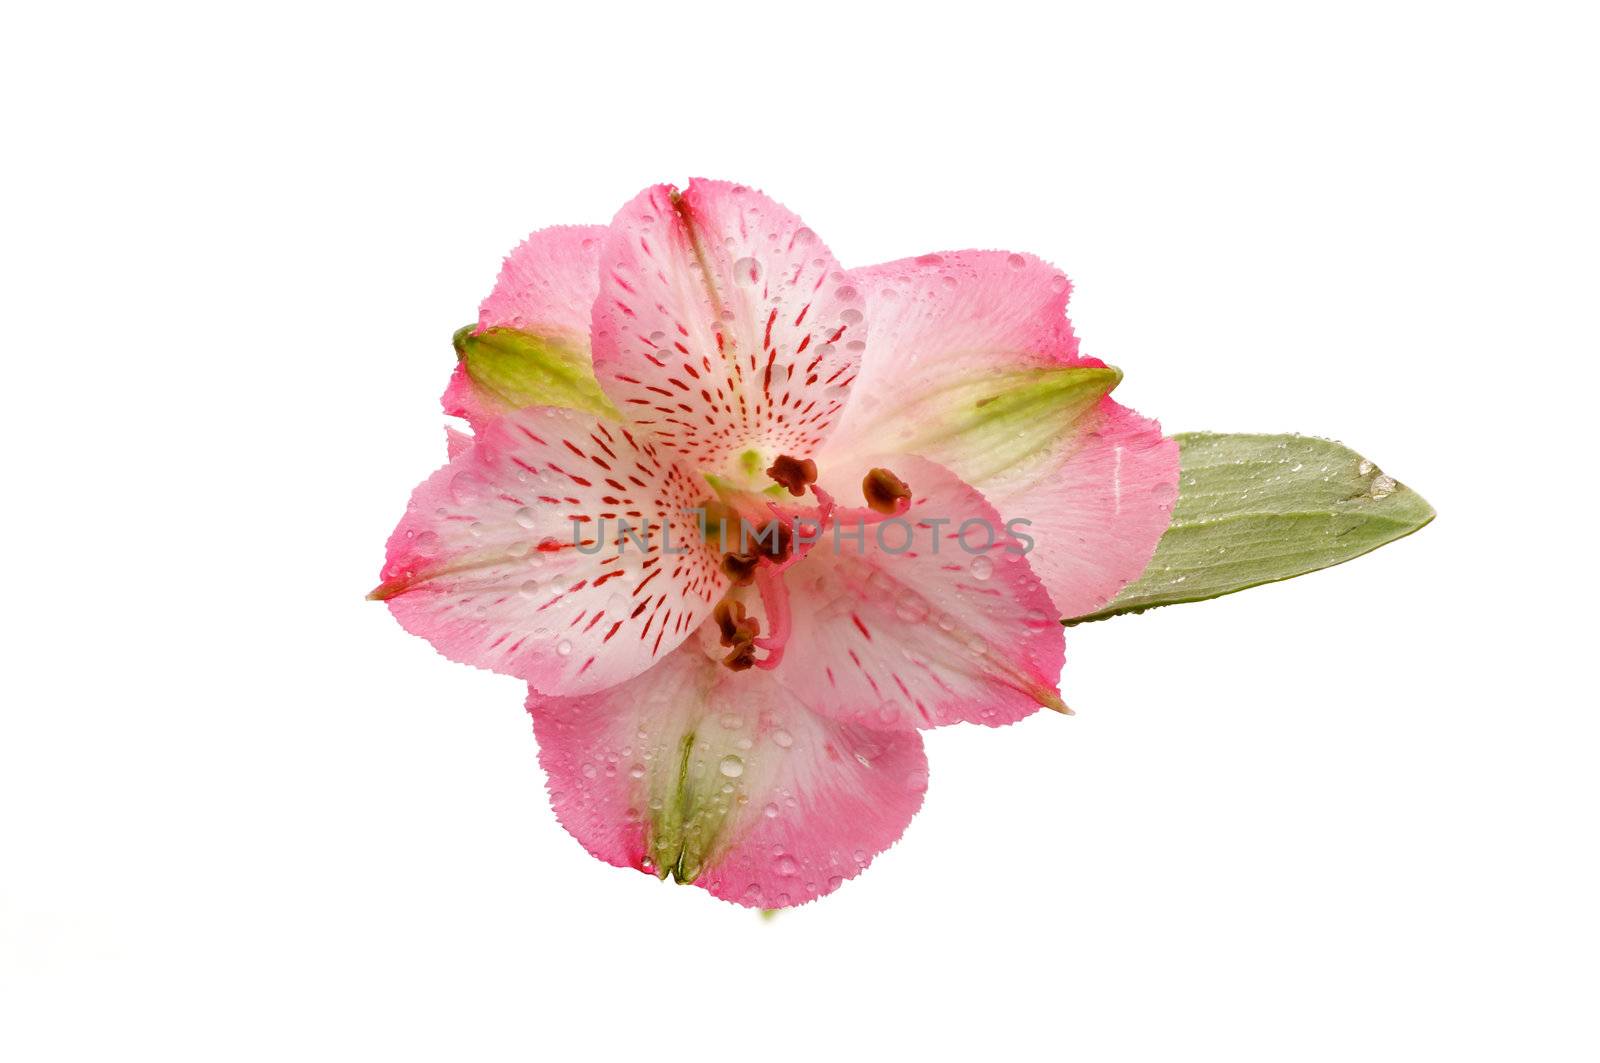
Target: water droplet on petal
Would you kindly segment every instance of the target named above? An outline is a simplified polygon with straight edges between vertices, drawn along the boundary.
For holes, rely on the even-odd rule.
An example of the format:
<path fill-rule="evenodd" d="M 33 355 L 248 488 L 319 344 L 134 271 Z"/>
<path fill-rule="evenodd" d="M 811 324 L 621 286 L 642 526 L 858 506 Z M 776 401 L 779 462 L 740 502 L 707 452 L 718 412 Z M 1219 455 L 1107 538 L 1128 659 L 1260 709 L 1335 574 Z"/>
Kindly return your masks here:
<path fill-rule="evenodd" d="M 533 528 L 537 522 L 537 516 L 533 509 L 529 507 L 521 507 L 515 511 L 514 516 L 518 524 L 525 528 Z"/>
<path fill-rule="evenodd" d="M 970 571 L 973 578 L 981 581 L 989 579 L 993 575 L 994 567 L 993 561 L 985 554 L 974 557 L 970 565 Z"/>
<path fill-rule="evenodd" d="M 748 287 L 755 285 L 760 280 L 762 273 L 762 267 L 759 261 L 751 257 L 744 257 L 736 261 L 733 266 L 734 281 L 741 286 Z"/>
<path fill-rule="evenodd" d="M 563 639 L 557 644 L 556 651 L 561 657 L 569 656 L 572 652 L 573 648 L 572 643 L 568 640 Z"/>
<path fill-rule="evenodd" d="M 730 778 L 736 778 L 742 775 L 744 771 L 744 763 L 738 756 L 730 754 L 722 758 L 719 765 L 719 770 L 723 776 Z"/>
<path fill-rule="evenodd" d="M 913 591 L 902 596 L 896 604 L 896 615 L 898 619 L 908 623 L 920 623 L 929 615 L 930 609 L 927 601 Z"/>

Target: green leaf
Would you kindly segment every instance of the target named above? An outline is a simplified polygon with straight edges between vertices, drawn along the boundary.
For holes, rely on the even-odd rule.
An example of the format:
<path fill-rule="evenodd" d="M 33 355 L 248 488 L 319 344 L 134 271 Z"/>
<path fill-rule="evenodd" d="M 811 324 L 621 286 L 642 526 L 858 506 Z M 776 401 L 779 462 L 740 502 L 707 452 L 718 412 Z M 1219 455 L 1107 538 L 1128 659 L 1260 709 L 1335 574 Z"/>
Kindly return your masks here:
<path fill-rule="evenodd" d="M 1194 433 L 1175 436 L 1181 448 L 1180 491 L 1171 522 L 1145 572 L 1099 612 L 1062 621 L 1067 626 L 1166 605 L 1204 600 L 1340 564 L 1414 532 L 1431 521 L 1436 513 L 1425 500 L 1358 454 L 1336 442 L 1303 436 Z"/>
<path fill-rule="evenodd" d="M 556 406 L 577 409 L 612 418 L 621 418 L 595 379 L 589 351 L 557 338 L 499 326 L 475 333 L 476 326 L 466 326 L 456 332 L 453 341 L 457 353 L 482 400 L 493 408 L 508 410 L 534 406 Z"/>

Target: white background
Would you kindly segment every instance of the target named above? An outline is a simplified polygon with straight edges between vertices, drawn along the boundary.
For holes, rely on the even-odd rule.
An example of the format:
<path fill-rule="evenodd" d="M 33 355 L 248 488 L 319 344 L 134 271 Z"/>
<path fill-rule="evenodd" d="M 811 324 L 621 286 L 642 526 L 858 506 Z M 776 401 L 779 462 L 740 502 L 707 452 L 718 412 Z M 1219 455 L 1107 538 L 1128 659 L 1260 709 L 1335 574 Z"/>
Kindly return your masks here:
<path fill-rule="evenodd" d="M 725 5 L 440 7 L 36 5 L 6 15 L 0 62 L 4 104 L 5 690 L 0 732 L 0 1055 L 9 1060 L 448 1060 L 940 1058 L 1131 1060 L 1572 1060 L 1596 1058 L 1596 723 L 1592 656 L 1596 246 L 1593 31 L 1576 4 L 904 5 L 790 3 Z M 1063 691 L 1080 715 L 929 734 L 933 787 L 903 841 L 833 897 L 772 919 L 591 860 L 553 821 L 516 681 L 449 664 L 363 599 L 411 486 L 443 461 L 439 408 L 454 328 L 473 319 L 506 251 L 532 228 L 603 220 L 643 185 L 699 174 L 754 183 L 800 211 L 846 265 L 970 246 L 1033 250 L 1069 271 L 1084 349 L 1126 369 L 1119 397 L 1171 429 L 1294 430 L 1340 437 L 1429 498 L 1441 516 L 1420 534 L 1339 569 L 1234 597 L 1071 630 Z"/>

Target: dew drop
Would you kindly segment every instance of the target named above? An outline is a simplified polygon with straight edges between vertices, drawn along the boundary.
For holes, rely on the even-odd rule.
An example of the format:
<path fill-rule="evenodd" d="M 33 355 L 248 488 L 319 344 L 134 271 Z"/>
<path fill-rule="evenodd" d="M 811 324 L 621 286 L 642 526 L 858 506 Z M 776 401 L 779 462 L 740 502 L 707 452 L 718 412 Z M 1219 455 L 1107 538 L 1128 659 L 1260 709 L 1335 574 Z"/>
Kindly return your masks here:
<path fill-rule="evenodd" d="M 759 261 L 751 257 L 744 257 L 736 261 L 733 266 L 734 281 L 741 286 L 746 287 L 752 286 L 759 282 L 762 274 L 762 267 Z"/>
<path fill-rule="evenodd" d="M 1008 265 L 1013 269 L 1020 270 L 1024 268 L 1026 264 L 1024 257 L 1018 254 L 1011 254 L 1008 258 Z"/>
<path fill-rule="evenodd" d="M 476 497 L 481 482 L 474 474 L 463 472 L 455 475 L 450 481 L 449 488 L 451 496 L 457 503 L 464 504 Z"/>
<path fill-rule="evenodd" d="M 970 565 L 970 572 L 973 578 L 981 581 L 989 579 L 993 575 L 994 567 L 993 562 L 985 553 L 974 558 Z"/>
<path fill-rule="evenodd" d="M 524 528 L 533 528 L 537 522 L 537 516 L 531 507 L 521 507 L 515 511 L 514 516 L 518 524 Z"/>
<path fill-rule="evenodd" d="M 568 640 L 563 639 L 557 644 L 556 651 L 559 655 L 565 657 L 571 655 L 573 648 L 572 643 Z"/>
<path fill-rule="evenodd" d="M 722 758 L 719 765 L 719 770 L 722 775 L 729 778 L 738 778 L 744 773 L 744 763 L 737 755 L 729 754 Z"/>
<path fill-rule="evenodd" d="M 776 862 L 776 869 L 780 875 L 793 875 L 797 874 L 799 869 L 796 861 L 791 857 L 787 855 L 779 856 Z"/>
<path fill-rule="evenodd" d="M 519 588 L 522 595 L 530 598 L 536 596 L 539 590 L 539 582 L 534 579 L 530 579 L 523 582 Z"/>
<path fill-rule="evenodd" d="M 919 623 L 926 619 L 930 611 L 929 607 L 925 599 L 913 592 L 902 596 L 896 604 L 896 615 L 898 619 L 908 623 Z"/>
<path fill-rule="evenodd" d="M 772 740 L 780 747 L 785 749 L 792 747 L 794 740 L 792 735 L 786 730 L 780 728 L 772 731 Z"/>

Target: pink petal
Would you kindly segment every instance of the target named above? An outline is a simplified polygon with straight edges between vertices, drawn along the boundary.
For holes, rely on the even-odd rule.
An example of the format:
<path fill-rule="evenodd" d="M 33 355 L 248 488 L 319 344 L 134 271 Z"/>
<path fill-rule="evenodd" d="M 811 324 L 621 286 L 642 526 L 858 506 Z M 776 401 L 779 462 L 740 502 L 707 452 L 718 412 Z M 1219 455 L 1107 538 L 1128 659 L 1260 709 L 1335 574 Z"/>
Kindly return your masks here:
<path fill-rule="evenodd" d="M 803 456 L 814 453 L 833 425 L 858 367 L 865 340 L 862 293 L 839 268 L 828 249 L 794 214 L 756 191 L 722 182 L 694 180 L 680 196 L 667 184 L 645 190 L 616 216 L 608 236 L 593 319 L 594 365 L 603 387 L 622 412 L 703 468 L 718 472 L 730 456 L 754 448 L 767 460 L 781 453 Z"/>
<path fill-rule="evenodd" d="M 440 400 L 442 408 L 447 415 L 464 419 L 476 431 L 480 431 L 491 421 L 503 412 L 502 406 L 487 400 L 477 388 L 468 373 L 464 364 L 458 362 L 451 373 L 447 387 Z M 458 433 L 470 439 L 470 434 Z M 452 449 L 449 456 L 454 457 L 455 453 Z"/>
<path fill-rule="evenodd" d="M 938 465 L 917 457 L 897 456 L 889 467 L 912 489 L 913 502 L 905 516 L 863 525 L 864 544 L 829 532 L 803 561 L 785 574 L 793 625 L 782 661 L 772 674 L 816 712 L 877 727 L 930 727 L 961 721 L 998 725 L 1014 722 L 1044 705 L 1065 710 L 1054 690 L 1063 662 L 1063 633 L 1048 595 L 1022 552 L 1023 544 L 1008 534 L 997 511 L 975 490 Z M 842 469 L 827 489 L 843 498 L 851 478 L 859 495 L 860 471 Z"/>
<path fill-rule="evenodd" d="M 447 448 L 447 459 L 452 460 L 469 451 L 475 439 L 472 435 L 448 426 L 445 429 Z"/>
<path fill-rule="evenodd" d="M 1163 435 L 1159 424 L 1103 397 L 1075 435 L 1063 434 L 1039 465 L 990 479 L 984 486 L 985 495 L 1003 513 L 1033 521 L 1025 531 L 1037 541 L 1029 559 L 1062 618 L 1081 616 L 1101 608 L 1144 571 L 1169 524 L 1178 489 L 1179 449 L 1175 441 Z"/>
<path fill-rule="evenodd" d="M 599 291 L 599 257 L 606 233 L 605 226 L 558 226 L 534 232 L 506 258 L 492 292 L 480 306 L 479 328 L 510 327 L 560 338 L 588 347 L 591 310 Z"/>
<path fill-rule="evenodd" d="M 984 454 L 964 447 L 960 437 L 931 444 L 905 443 L 914 426 L 938 418 L 942 397 L 965 394 L 960 384 L 1070 365 L 1099 366 L 1098 361 L 1081 357 L 1065 311 L 1071 285 L 1057 269 L 1032 256 L 984 251 L 966 251 L 904 260 L 852 271 L 851 278 L 867 296 L 873 345 L 844 416 L 820 461 L 833 461 L 838 453 L 908 449 L 941 463 L 979 489 L 1006 517 L 1031 520 L 1026 532 L 1037 544 L 1029 560 L 1049 591 L 1059 616 L 1078 616 L 1100 607 L 1142 572 L 1168 524 L 1177 486 L 1177 444 L 1162 437 L 1159 426 L 1106 399 L 1084 406 L 1078 416 L 1060 420 L 1053 431 L 1042 431 L 1038 453 L 995 474 Z"/>
<path fill-rule="evenodd" d="M 696 517 L 680 512 L 703 501 L 706 489 L 671 457 L 629 431 L 574 410 L 531 408 L 505 415 L 487 426 L 478 440 L 420 486 L 388 544 L 388 557 L 375 598 L 386 599 L 404 628 L 427 639 L 449 658 L 521 677 L 542 691 L 584 693 L 632 677 L 669 652 L 702 622 L 727 583 L 699 537 Z M 617 517 L 651 526 L 647 545 L 619 540 Z M 593 554 L 581 551 L 595 545 L 599 517 L 608 517 L 604 544 Z M 670 553 L 663 550 L 662 520 L 670 520 Z"/>
<path fill-rule="evenodd" d="M 589 321 L 599 288 L 599 254 L 606 232 L 605 226 L 556 226 L 531 233 L 504 261 L 493 290 L 481 305 L 477 332 L 494 327 L 510 327 L 549 337 L 585 358 L 589 349 Z M 504 411 L 502 405 L 487 399 L 473 383 L 463 364 L 456 364 L 441 402 L 446 414 L 466 419 L 477 430 Z"/>
<path fill-rule="evenodd" d="M 757 670 L 734 673 L 712 662 L 692 640 L 642 675 L 614 689 L 579 697 L 529 697 L 528 702 L 555 811 L 563 826 L 594 855 L 608 863 L 692 882 L 720 898 L 753 907 L 774 908 L 804 903 L 834 890 L 898 839 L 921 803 L 928 776 L 920 737 L 913 731 L 881 732 L 824 719 L 807 711 L 767 673 Z"/>

